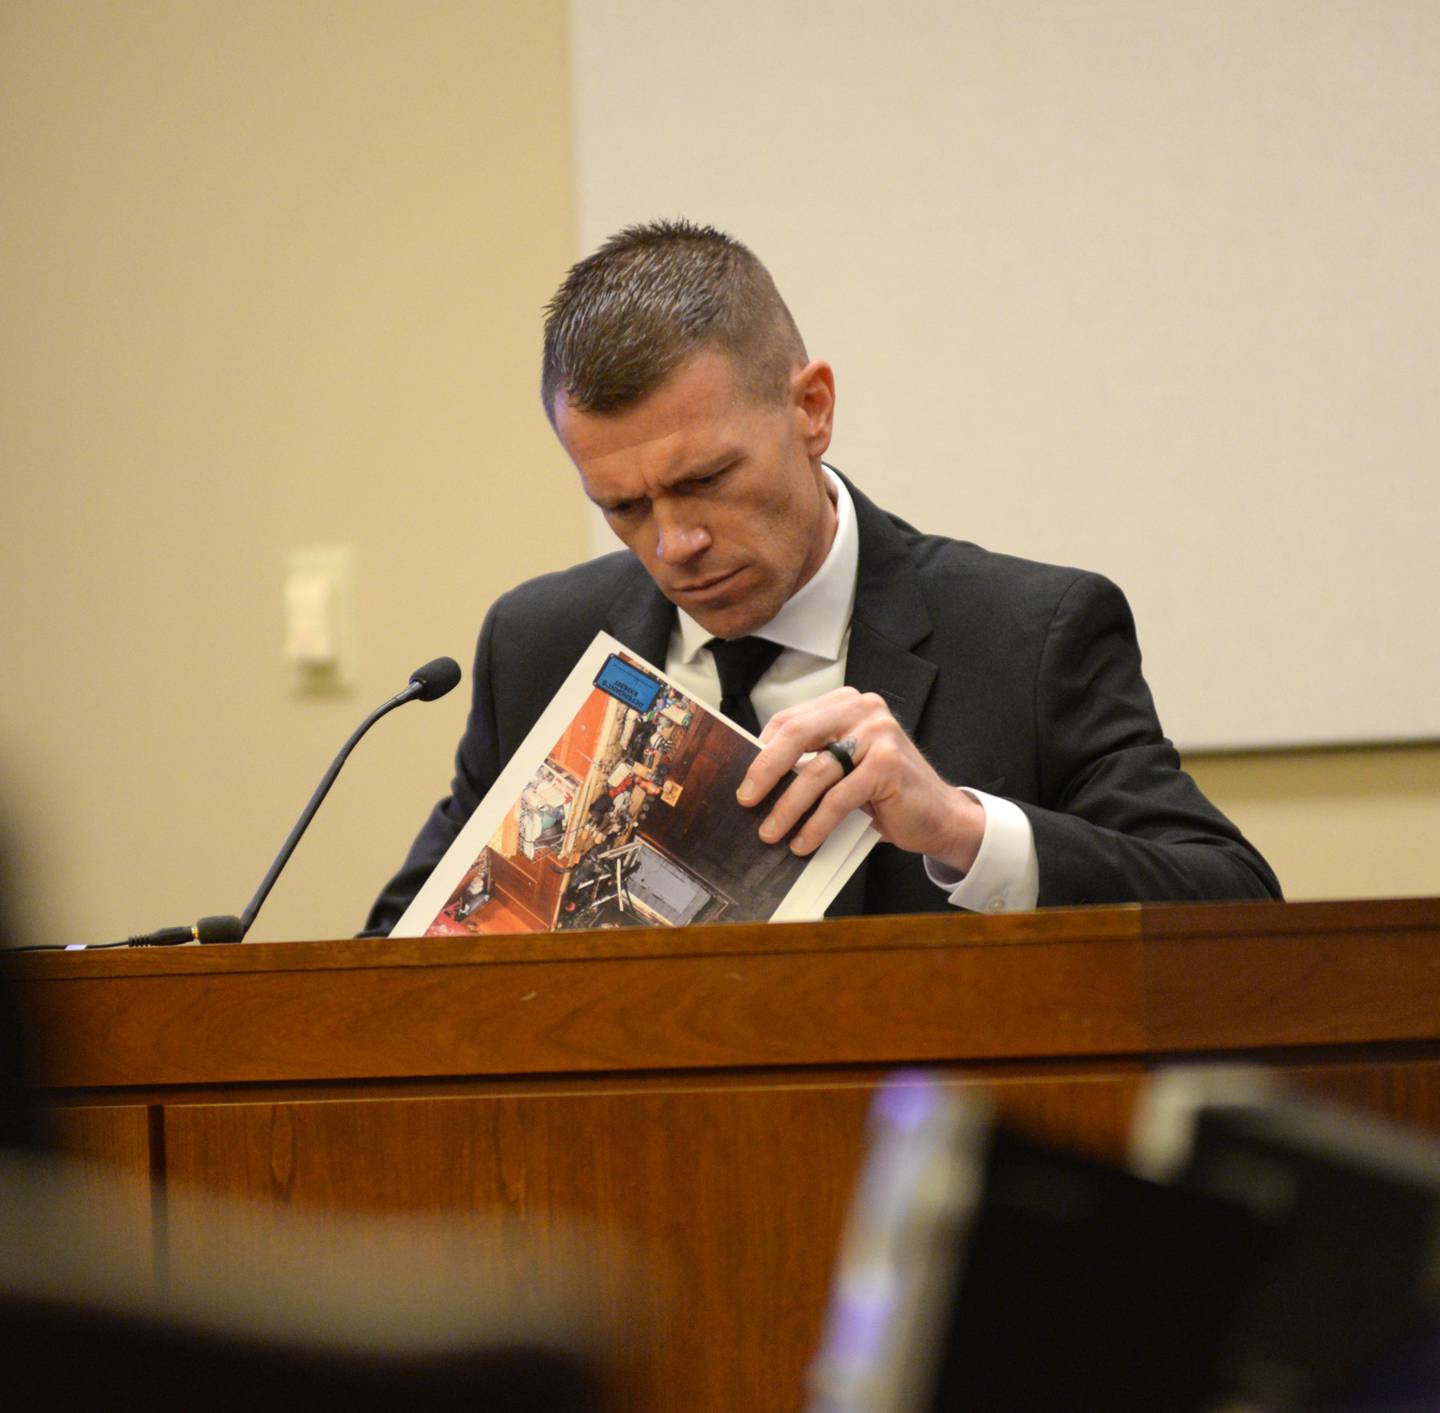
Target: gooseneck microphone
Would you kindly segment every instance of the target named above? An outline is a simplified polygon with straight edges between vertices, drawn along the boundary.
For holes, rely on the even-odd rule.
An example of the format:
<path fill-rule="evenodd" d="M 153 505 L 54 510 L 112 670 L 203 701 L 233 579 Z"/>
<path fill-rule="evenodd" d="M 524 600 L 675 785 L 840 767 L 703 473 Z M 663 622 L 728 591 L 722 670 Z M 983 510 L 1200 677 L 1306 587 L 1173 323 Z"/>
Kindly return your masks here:
<path fill-rule="evenodd" d="M 412 700 L 433 701 L 449 693 L 461 680 L 461 670 L 453 658 L 440 657 L 412 672 L 407 687 L 372 711 L 345 743 L 319 784 L 244 912 L 239 916 L 215 916 L 203 918 L 191 927 L 171 927 L 120 942 L 100 945 L 142 947 L 172 945 L 197 941 L 203 944 L 241 942 L 352 750 L 366 733 L 382 716 Z"/>

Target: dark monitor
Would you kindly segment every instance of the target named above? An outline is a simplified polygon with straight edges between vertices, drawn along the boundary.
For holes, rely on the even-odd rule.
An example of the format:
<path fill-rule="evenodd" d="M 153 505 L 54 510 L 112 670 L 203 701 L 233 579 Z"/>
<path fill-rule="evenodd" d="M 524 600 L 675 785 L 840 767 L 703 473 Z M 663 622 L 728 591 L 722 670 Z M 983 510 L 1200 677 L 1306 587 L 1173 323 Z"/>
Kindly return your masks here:
<path fill-rule="evenodd" d="M 1226 1314 L 1251 1273 L 1253 1220 L 1241 1206 L 1200 1193 L 1176 1190 L 1008 1130 L 935 1079 L 911 1075 L 891 1080 L 874 1101 L 870 1144 L 837 1274 L 824 1342 L 813 1369 L 810 1413 L 939 1413 L 943 1410 L 1002 1410 L 1012 1413 L 1195 1413 L 1215 1406 L 1224 1391 Z"/>
<path fill-rule="evenodd" d="M 1440 1318 L 1440 1151 L 1433 1141 L 1390 1124 L 1281 1087 L 1261 1072 L 1198 1068 L 1173 1070 L 1151 1083 L 1136 1132 L 1136 1159 L 1152 1177 L 1250 1208 L 1257 1229 L 1256 1273 L 1236 1306 L 1232 1350 L 1234 1384 L 1239 1395 L 1262 1409 L 1310 1409 L 1353 1382 L 1359 1370 L 1384 1369 L 1408 1357 L 1413 1378 L 1421 1377 L 1425 1352 L 1422 1331 Z M 1427 1401 L 1413 1407 L 1440 1408 L 1440 1384 Z"/>

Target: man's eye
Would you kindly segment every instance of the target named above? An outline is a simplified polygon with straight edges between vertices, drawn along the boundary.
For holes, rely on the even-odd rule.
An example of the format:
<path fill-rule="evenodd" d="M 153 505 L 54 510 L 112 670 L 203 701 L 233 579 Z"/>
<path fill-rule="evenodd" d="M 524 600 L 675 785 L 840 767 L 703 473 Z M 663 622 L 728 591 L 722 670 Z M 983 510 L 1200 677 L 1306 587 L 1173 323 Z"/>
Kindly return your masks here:
<path fill-rule="evenodd" d="M 616 503 L 607 507 L 605 512 L 609 517 L 623 519 L 632 517 L 640 510 L 644 502 L 636 500 Z"/>

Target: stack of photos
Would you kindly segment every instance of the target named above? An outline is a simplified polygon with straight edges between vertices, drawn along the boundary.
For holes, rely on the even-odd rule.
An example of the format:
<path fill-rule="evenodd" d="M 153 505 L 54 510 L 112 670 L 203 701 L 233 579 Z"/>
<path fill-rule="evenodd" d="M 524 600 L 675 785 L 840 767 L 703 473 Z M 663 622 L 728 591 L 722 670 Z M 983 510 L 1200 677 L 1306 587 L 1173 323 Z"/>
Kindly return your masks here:
<path fill-rule="evenodd" d="M 751 735 L 690 696 L 606 634 L 595 639 L 396 926 L 394 936 L 500 934 L 738 921 L 818 919 L 879 837 L 864 814 L 855 812 L 808 859 L 791 854 L 786 839 L 767 845 L 757 835 L 770 802 L 743 809 L 734 794 L 760 747 Z M 792 776 L 777 784 L 771 800 L 782 793 Z"/>

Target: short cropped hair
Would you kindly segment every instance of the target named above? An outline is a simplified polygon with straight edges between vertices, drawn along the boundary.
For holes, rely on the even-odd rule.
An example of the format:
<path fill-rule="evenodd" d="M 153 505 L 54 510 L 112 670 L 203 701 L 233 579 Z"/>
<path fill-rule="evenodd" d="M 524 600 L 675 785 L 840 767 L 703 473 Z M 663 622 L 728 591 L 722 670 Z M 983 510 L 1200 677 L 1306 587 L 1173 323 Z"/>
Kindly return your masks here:
<path fill-rule="evenodd" d="M 730 355 L 744 389 L 762 401 L 779 401 L 786 392 L 790 370 L 807 362 L 804 342 L 768 271 L 747 247 L 719 230 L 680 219 L 633 225 L 612 236 L 596 252 L 574 265 L 546 309 L 541 393 L 547 415 L 554 422 L 555 399 L 561 394 L 580 411 L 599 413 L 622 411 L 642 401 L 688 358 L 708 348 Z"/>

